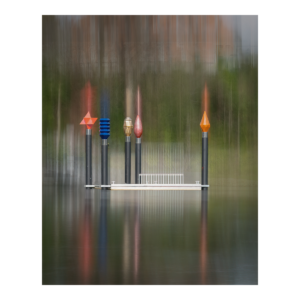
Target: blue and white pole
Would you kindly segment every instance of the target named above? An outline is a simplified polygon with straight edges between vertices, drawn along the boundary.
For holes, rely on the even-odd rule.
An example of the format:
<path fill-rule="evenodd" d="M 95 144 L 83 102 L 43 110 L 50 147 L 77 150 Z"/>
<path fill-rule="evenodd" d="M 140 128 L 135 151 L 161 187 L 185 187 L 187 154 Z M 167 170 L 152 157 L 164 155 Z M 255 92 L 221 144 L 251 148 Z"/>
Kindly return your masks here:
<path fill-rule="evenodd" d="M 109 101 L 108 94 L 104 91 L 101 95 L 100 99 L 101 117 L 99 123 L 100 127 L 99 130 L 99 134 L 102 140 L 101 145 L 101 185 L 108 185 L 108 142 L 107 140 L 110 135 L 110 129 L 109 108 Z M 109 189 L 106 187 L 102 187 L 102 189 Z"/>

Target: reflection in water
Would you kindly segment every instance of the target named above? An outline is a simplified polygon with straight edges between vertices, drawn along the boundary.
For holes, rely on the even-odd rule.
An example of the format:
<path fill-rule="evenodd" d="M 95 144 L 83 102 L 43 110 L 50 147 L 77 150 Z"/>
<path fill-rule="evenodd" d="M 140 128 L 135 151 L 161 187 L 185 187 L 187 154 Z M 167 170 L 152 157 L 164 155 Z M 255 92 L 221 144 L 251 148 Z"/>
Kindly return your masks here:
<path fill-rule="evenodd" d="M 130 221 L 129 212 L 129 208 L 128 204 L 125 204 L 124 211 L 124 215 L 123 234 L 123 280 L 125 284 L 128 283 L 129 274 L 130 266 L 130 251 L 131 253 L 130 244 L 130 230 L 129 219 Z"/>
<path fill-rule="evenodd" d="M 207 251 L 208 253 L 207 246 L 207 221 L 208 201 L 208 190 L 202 190 L 201 193 L 201 209 L 200 230 L 200 262 L 201 280 L 201 284 L 206 284 L 207 282 Z"/>
<path fill-rule="evenodd" d="M 139 201 L 135 201 L 134 210 L 135 214 L 134 219 L 134 262 L 134 283 L 138 283 L 138 278 L 140 251 L 140 225 L 139 206 Z M 140 190 L 137 195 L 138 199 L 141 194 Z"/>
<path fill-rule="evenodd" d="M 85 190 L 81 186 L 76 189 L 46 188 L 43 198 L 43 284 L 257 284 L 257 194 L 240 193 L 236 196 L 232 194 L 216 194 L 213 190 L 209 190 L 209 232 L 208 228 L 208 192 L 186 191 L 129 191 L 125 192 L 92 190 Z M 239 211 L 236 210 L 238 200 Z"/>
<path fill-rule="evenodd" d="M 141 193 L 140 191 L 136 193 L 129 193 L 132 201 L 134 201 L 134 204 L 129 203 L 125 204 L 124 211 L 123 234 L 123 283 L 138 283 L 139 266 L 140 252 L 140 223 L 139 208 L 139 204 L 141 200 Z M 132 217 L 132 213 L 135 215 Z M 131 279 L 133 274 L 133 280 Z"/>
<path fill-rule="evenodd" d="M 107 273 L 107 259 L 108 261 L 107 254 L 107 208 L 109 204 L 110 195 L 110 191 L 105 190 L 101 190 L 100 208 L 100 212 L 99 214 L 100 218 L 99 222 L 99 226 L 98 251 L 98 263 L 101 279 L 104 278 L 104 282 L 105 281 Z M 103 281 L 102 279 L 101 282 Z"/>
<path fill-rule="evenodd" d="M 80 270 L 79 274 L 83 283 L 89 283 L 91 276 L 93 265 L 92 228 L 91 213 L 91 193 L 90 189 L 85 191 L 84 213 L 83 218 L 80 223 L 79 235 L 79 266 Z"/>

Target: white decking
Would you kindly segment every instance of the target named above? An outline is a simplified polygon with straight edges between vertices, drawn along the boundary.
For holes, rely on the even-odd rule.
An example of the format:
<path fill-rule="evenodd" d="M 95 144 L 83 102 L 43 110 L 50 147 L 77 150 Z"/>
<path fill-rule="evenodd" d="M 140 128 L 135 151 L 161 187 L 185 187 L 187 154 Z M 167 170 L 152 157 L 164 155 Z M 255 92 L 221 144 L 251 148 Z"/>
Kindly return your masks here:
<path fill-rule="evenodd" d="M 112 190 L 201 190 L 203 186 L 204 187 L 209 187 L 209 185 L 193 184 L 113 184 L 109 185 L 85 185 L 85 187 L 95 188 L 98 189 L 105 188 L 109 188 Z"/>

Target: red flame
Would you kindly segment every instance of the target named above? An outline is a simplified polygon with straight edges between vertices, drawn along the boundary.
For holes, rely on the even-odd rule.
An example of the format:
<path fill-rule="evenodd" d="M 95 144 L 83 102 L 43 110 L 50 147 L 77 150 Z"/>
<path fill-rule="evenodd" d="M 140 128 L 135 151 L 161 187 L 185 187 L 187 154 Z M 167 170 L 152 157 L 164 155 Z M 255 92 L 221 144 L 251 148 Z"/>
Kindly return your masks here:
<path fill-rule="evenodd" d="M 84 88 L 81 91 L 81 102 L 82 110 L 85 111 L 92 111 L 92 107 L 93 97 L 95 93 L 95 88 L 91 86 L 90 82 L 89 81 L 85 84 Z"/>
<path fill-rule="evenodd" d="M 143 132 L 142 123 L 139 115 L 137 115 L 134 126 L 134 132 L 136 137 L 139 138 L 141 137 Z"/>

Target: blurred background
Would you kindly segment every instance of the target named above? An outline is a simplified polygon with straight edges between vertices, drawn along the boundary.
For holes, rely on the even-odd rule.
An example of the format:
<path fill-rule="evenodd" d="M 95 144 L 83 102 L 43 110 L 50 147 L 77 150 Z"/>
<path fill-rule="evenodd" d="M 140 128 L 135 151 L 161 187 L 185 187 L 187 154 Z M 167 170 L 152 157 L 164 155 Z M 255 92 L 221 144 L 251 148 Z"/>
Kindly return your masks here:
<path fill-rule="evenodd" d="M 42 16 L 42 136 L 43 220 L 43 283 L 164 283 L 257 284 L 257 207 L 258 159 L 258 16 Z M 135 121 L 136 113 L 135 104 L 138 85 L 141 93 L 143 134 L 142 139 L 142 173 L 184 173 L 185 183 L 201 182 L 201 129 L 199 125 L 204 111 L 204 96 L 206 87 L 208 117 L 211 125 L 209 132 L 209 196 L 209 210 L 197 192 L 154 193 L 113 193 L 109 196 L 96 190 L 87 195 L 84 190 L 85 178 L 85 126 L 78 125 L 89 110 L 92 117 L 100 117 L 100 93 L 104 90 L 109 92 L 111 133 L 109 140 L 109 180 L 124 184 L 125 160 L 123 122 L 126 116 Z M 101 144 L 98 119 L 92 129 L 93 184 L 101 184 Z M 134 149 L 135 137 L 132 133 L 131 179 L 134 183 Z M 163 266 L 159 275 L 151 268 L 150 259 L 153 265 Z M 73 230 L 77 226 L 83 229 L 81 237 Z M 91 262 L 92 258 L 99 262 L 99 269 Z M 81 271 L 90 264 L 90 271 Z M 75 245 L 80 251 L 72 253 Z M 101 273 L 104 265 L 107 273 Z M 111 252 L 111 261 L 106 257 Z M 149 250 L 142 252 L 143 246 Z"/>

